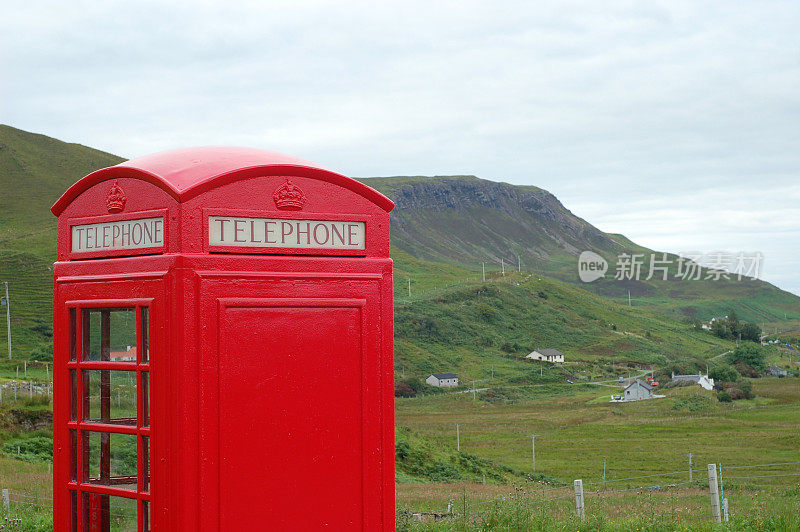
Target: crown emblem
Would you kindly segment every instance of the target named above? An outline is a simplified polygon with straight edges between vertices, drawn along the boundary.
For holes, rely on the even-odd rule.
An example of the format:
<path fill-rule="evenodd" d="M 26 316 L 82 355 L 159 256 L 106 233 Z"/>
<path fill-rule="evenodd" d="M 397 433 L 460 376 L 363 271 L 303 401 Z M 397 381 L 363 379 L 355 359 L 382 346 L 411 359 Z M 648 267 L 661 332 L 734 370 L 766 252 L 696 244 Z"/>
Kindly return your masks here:
<path fill-rule="evenodd" d="M 303 192 L 286 177 L 286 182 L 275 190 L 273 197 L 277 208 L 285 210 L 301 210 L 306 202 L 306 198 Z"/>
<path fill-rule="evenodd" d="M 111 187 L 107 196 L 107 208 L 110 213 L 117 213 L 123 210 L 127 199 L 122 189 L 118 184 L 116 180 Z"/>

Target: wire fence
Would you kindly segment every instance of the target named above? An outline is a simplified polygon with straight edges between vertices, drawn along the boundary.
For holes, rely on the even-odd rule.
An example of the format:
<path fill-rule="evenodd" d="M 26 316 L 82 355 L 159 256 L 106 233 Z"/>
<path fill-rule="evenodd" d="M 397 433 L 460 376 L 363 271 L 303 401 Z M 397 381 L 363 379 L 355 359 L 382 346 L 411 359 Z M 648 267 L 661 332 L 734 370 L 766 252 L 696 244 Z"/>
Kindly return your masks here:
<path fill-rule="evenodd" d="M 732 491 L 756 487 L 749 481 L 763 479 L 789 479 L 800 477 L 800 460 L 762 464 L 724 465 L 710 464 L 708 469 L 691 469 L 691 473 L 705 473 L 709 476 L 696 479 L 645 485 L 608 489 L 606 485 L 689 474 L 689 469 L 643 475 L 584 482 L 577 480 L 574 486 L 566 485 L 527 490 L 518 488 L 512 493 L 466 504 L 459 511 L 451 499 L 447 507 L 440 510 L 404 511 L 416 521 L 420 521 L 427 517 L 435 520 L 458 517 L 467 514 L 474 519 L 481 519 L 481 510 L 489 506 L 497 508 L 508 502 L 516 501 L 530 507 L 540 507 L 560 501 L 575 499 L 579 514 L 583 513 L 584 495 L 584 486 L 597 488 L 587 492 L 590 498 L 637 492 L 661 492 L 678 488 L 692 487 L 703 490 L 709 490 L 713 500 L 716 489 L 715 483 L 719 481 L 720 495 L 720 520 L 727 520 L 727 500 Z M 2 489 L 2 503 L 5 514 L 12 515 L 15 508 L 38 508 L 44 510 L 52 510 L 53 498 L 9 489 Z M 766 469 L 788 467 L 794 470 L 782 472 L 765 471 L 766 474 L 726 476 L 725 471 L 749 470 L 756 472 Z M 123 519 L 135 517 L 135 514 L 111 512 L 111 516 Z M 736 483 L 739 481 L 748 481 L 745 486 Z"/>
<path fill-rule="evenodd" d="M 586 492 L 590 500 L 603 500 L 609 496 L 629 493 L 662 492 L 679 489 L 688 490 L 696 499 L 695 512 L 701 511 L 701 506 L 718 494 L 718 517 L 712 508 L 711 514 L 703 510 L 702 519 L 711 515 L 714 520 L 725 521 L 729 519 L 728 498 L 734 495 L 747 496 L 747 490 L 764 488 L 765 484 L 756 484 L 751 481 L 761 479 L 792 480 L 800 475 L 800 460 L 774 463 L 733 465 L 709 464 L 709 468 L 691 469 L 692 474 L 701 473 L 690 480 L 674 480 L 676 476 L 690 474 L 690 468 L 674 471 L 585 482 L 576 479 L 574 486 L 566 485 L 525 491 L 521 489 L 509 494 L 457 506 L 451 500 L 446 509 L 435 511 L 400 511 L 415 522 L 422 522 L 429 518 L 436 520 L 467 517 L 477 523 L 483 518 L 482 513 L 489 507 L 495 510 L 512 501 L 523 503 L 530 508 L 542 507 L 559 501 L 573 500 L 575 505 L 574 511 L 584 519 L 584 487 L 594 488 Z M 765 474 L 727 476 L 724 472 L 742 470 L 764 471 Z M 644 485 L 639 481 L 666 478 L 666 483 Z M 635 482 L 635 486 L 607 489 L 608 484 L 616 484 Z M 789 467 L 792 471 L 781 472 L 764 470 Z M 777 487 L 789 487 L 790 484 L 783 483 Z M 775 487 L 775 483 L 768 486 Z M 701 518 L 700 513 L 695 516 Z"/>

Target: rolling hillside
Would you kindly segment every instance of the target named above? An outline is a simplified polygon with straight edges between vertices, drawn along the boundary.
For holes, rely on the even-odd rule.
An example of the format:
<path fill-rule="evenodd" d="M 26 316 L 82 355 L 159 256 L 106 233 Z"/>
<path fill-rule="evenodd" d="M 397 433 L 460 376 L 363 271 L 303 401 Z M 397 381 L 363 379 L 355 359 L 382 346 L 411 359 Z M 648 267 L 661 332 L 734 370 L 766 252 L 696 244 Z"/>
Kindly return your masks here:
<path fill-rule="evenodd" d="M 395 247 L 418 259 L 455 264 L 467 270 L 478 271 L 483 261 L 491 271 L 499 270 L 503 259 L 507 268 L 516 268 L 520 259 L 524 269 L 543 273 L 618 301 L 627 301 L 628 291 L 638 304 L 657 312 L 666 312 L 677 318 L 694 317 L 707 320 L 727 313 L 733 307 L 743 319 L 764 322 L 800 318 L 800 298 L 763 281 L 754 279 L 684 280 L 675 277 L 677 269 L 676 255 L 666 255 L 672 263 L 668 280 L 644 280 L 647 270 L 640 280 L 614 280 L 617 255 L 637 253 L 646 255 L 646 265 L 652 253 L 662 254 L 637 245 L 622 235 L 604 233 L 565 208 L 557 198 L 545 190 L 530 186 L 517 186 L 479 179 L 473 176 L 448 176 L 365 178 L 360 180 L 392 198 L 397 205 L 392 214 L 392 242 Z M 609 269 L 604 278 L 588 284 L 580 282 L 578 275 L 578 255 L 585 250 L 593 251 L 608 260 Z"/>
<path fill-rule="evenodd" d="M 41 135 L 27 132 L 0 124 L 0 231 L 0 281 L 9 281 L 12 310 L 12 337 L 17 356 L 28 356 L 31 350 L 49 344 L 52 319 L 52 264 L 55 259 L 55 236 L 56 220 L 49 210 L 57 198 L 79 178 L 99 168 L 119 163 L 125 159 L 80 145 L 67 143 Z M 6 344 L 6 329 L 2 326 L 2 344 Z"/>
<path fill-rule="evenodd" d="M 568 211 L 553 195 L 535 187 L 519 187 L 467 177 L 400 177 L 363 180 L 392 197 L 398 204 L 392 215 L 393 248 L 396 270 L 398 360 L 426 370 L 440 357 L 462 355 L 465 372 L 486 364 L 485 355 L 511 361 L 514 353 L 501 349 L 506 342 L 521 352 L 539 342 L 565 345 L 575 357 L 598 357 L 616 350 L 628 354 L 631 360 L 662 361 L 690 355 L 703 357 L 718 347 L 705 336 L 684 340 L 685 325 L 676 320 L 684 315 L 720 315 L 735 307 L 743 319 L 800 318 L 800 299 L 760 281 L 737 283 L 668 282 L 619 284 L 614 282 L 583 284 L 576 280 L 576 254 L 590 248 L 610 259 L 625 250 L 646 251 L 619 235 L 607 235 Z M 28 359 L 35 350 L 46 352 L 50 339 L 51 303 L 51 267 L 55 252 L 55 220 L 48 209 L 66 188 L 88 172 L 123 161 L 117 156 L 6 126 L 0 126 L 0 229 L 0 280 L 10 280 L 15 356 Z M 481 293 L 479 262 L 488 261 L 489 278 L 498 277 L 500 257 L 514 263 L 521 256 L 524 274 L 514 281 L 497 278 L 498 296 Z M 408 322 L 406 305 L 440 323 L 441 338 L 425 337 Z M 614 303 L 630 288 L 635 299 L 633 309 Z M 624 339 L 608 329 L 610 323 L 639 335 Z M 548 285 L 549 300 L 537 296 L 532 281 Z M 487 315 L 472 315 L 473 303 L 483 307 Z M 453 295 L 475 290 L 476 299 Z M 485 317 L 493 313 L 503 318 L 494 322 Z M 0 345 L 5 343 L 5 329 L 0 327 Z M 532 270 L 544 274 L 530 277 L 524 272 Z M 649 331 L 655 340 L 638 338 Z M 460 314 L 459 305 L 467 305 L 469 312 Z M 409 279 L 413 296 L 406 297 Z M 441 320 L 436 313 L 452 313 Z"/>

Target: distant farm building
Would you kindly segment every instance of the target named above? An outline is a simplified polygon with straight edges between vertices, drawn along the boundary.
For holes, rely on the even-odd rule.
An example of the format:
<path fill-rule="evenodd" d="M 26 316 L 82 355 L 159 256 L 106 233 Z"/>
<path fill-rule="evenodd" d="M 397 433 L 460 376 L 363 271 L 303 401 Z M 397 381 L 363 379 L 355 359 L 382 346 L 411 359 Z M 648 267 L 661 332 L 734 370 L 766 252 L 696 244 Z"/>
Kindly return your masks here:
<path fill-rule="evenodd" d="M 432 386 L 441 387 L 454 387 L 458 386 L 458 379 L 455 373 L 439 373 L 437 374 L 432 374 L 426 379 L 426 383 Z"/>
<path fill-rule="evenodd" d="M 625 388 L 622 396 L 622 400 L 627 401 L 632 401 L 648 399 L 653 399 L 653 387 L 647 383 L 637 378 L 635 381 Z"/>
<path fill-rule="evenodd" d="M 714 386 L 714 379 L 707 376 L 709 375 L 696 374 L 698 375 L 676 375 L 673 373 L 671 377 L 673 382 L 693 382 L 697 384 L 703 388 L 707 390 L 712 390 Z"/>
<path fill-rule="evenodd" d="M 559 351 L 555 349 L 538 349 L 525 356 L 525 358 L 533 360 L 538 360 L 552 363 L 565 362 L 565 355 Z"/>
<path fill-rule="evenodd" d="M 126 351 L 112 351 L 108 354 L 111 361 L 122 362 L 136 362 L 136 345 L 133 346 L 126 346 Z"/>
<path fill-rule="evenodd" d="M 785 370 L 775 365 L 771 365 L 767 367 L 765 374 L 769 376 L 787 376 L 788 372 Z"/>

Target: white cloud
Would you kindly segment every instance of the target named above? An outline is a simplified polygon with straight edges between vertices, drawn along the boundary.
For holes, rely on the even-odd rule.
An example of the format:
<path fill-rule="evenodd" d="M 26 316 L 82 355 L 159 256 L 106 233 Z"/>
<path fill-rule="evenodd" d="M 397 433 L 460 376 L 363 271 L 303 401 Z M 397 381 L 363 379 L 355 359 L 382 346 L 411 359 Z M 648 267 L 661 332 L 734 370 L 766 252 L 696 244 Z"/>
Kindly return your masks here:
<path fill-rule="evenodd" d="M 578 214 L 605 229 L 622 232 L 650 247 L 714 249 L 721 240 L 748 249 L 772 249 L 768 266 L 779 284 L 800 293 L 795 250 L 800 242 L 800 218 L 795 207 L 800 158 L 800 37 L 796 29 L 800 4 L 788 1 L 749 3 L 672 1 L 643 4 L 619 0 L 608 2 L 266 2 L 59 2 L 18 4 L 0 19 L 0 122 L 131 157 L 185 145 L 222 144 L 252 145 L 296 155 L 352 175 L 473 173 L 486 178 L 538 185 L 553 192 Z M 652 222 L 657 212 L 670 219 L 669 226 Z M 731 222 L 709 231 L 717 219 Z"/>

